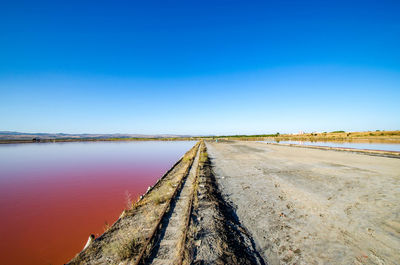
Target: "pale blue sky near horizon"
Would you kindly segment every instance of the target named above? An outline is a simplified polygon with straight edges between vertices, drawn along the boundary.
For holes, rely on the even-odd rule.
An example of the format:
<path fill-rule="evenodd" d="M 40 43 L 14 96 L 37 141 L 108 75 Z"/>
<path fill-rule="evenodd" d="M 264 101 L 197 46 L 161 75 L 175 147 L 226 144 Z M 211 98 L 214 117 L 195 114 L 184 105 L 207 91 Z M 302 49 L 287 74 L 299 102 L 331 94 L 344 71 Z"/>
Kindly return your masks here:
<path fill-rule="evenodd" d="M 33 4 L 28 1 L 0 3 L 0 130 L 28 132 L 178 134 L 257 134 L 282 132 L 347 130 L 345 131 L 400 130 L 400 19 L 398 15 L 400 4 L 394 1 L 304 1 L 300 4 L 295 1 L 223 1 L 218 2 L 156 1 L 77 2 L 59 3 L 40 1 Z"/>

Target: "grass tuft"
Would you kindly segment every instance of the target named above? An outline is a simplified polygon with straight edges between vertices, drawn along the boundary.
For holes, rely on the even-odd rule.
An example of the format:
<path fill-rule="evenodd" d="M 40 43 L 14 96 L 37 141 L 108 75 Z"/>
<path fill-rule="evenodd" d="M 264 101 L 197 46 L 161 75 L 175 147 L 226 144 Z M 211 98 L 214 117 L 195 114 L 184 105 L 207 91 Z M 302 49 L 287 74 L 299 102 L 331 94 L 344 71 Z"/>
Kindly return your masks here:
<path fill-rule="evenodd" d="M 118 260 L 124 260 L 134 255 L 138 248 L 137 249 L 138 244 L 138 240 L 132 237 L 131 238 L 129 234 L 124 234 L 119 237 L 119 239 L 107 245 L 105 249 L 104 250 L 107 255 L 113 256 L 118 258 Z"/>

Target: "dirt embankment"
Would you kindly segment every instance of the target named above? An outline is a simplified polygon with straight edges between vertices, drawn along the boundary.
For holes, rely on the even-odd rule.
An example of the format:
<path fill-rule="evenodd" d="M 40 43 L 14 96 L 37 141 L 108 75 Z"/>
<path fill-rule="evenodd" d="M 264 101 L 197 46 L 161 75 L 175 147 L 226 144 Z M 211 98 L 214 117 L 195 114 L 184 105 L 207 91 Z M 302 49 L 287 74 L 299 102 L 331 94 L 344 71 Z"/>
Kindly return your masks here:
<path fill-rule="evenodd" d="M 206 143 L 218 184 L 224 199 L 234 206 L 238 218 L 253 238 L 264 259 L 270 264 L 400 264 L 400 159 L 364 155 L 347 152 L 339 152 L 283 146 L 268 145 L 264 143 L 246 142 L 232 142 L 228 143 Z"/>
<path fill-rule="evenodd" d="M 232 207 L 223 200 L 211 167 L 211 164 L 205 149 L 202 154 L 198 175 L 191 217 L 186 241 L 185 256 L 183 264 L 266 264 L 256 249 L 254 241 L 240 223 Z"/>
<path fill-rule="evenodd" d="M 148 246 L 148 240 L 152 235 L 164 213 L 168 210 L 170 202 L 182 185 L 191 167 L 197 151 L 199 144 L 197 144 L 189 151 L 188 151 L 178 163 L 157 182 L 155 186 L 139 201 L 133 205 L 131 209 L 124 211 L 119 219 L 104 234 L 97 238 L 67 264 L 135 264 L 139 256 L 142 255 Z"/>

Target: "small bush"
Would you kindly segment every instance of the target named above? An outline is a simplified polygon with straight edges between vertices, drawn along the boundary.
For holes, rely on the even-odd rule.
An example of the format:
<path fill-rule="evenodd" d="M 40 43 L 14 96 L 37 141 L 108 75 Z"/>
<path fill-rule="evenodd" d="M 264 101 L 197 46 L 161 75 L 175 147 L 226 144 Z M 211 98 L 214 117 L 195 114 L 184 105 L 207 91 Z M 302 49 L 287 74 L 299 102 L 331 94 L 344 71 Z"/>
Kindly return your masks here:
<path fill-rule="evenodd" d="M 167 200 L 166 199 L 165 197 L 160 195 L 161 194 L 155 194 L 153 200 L 154 203 L 158 205 L 163 203 Z"/>
<path fill-rule="evenodd" d="M 117 240 L 107 245 L 107 246 L 104 251 L 109 255 L 116 256 L 121 260 L 124 260 L 134 255 L 137 248 L 138 243 L 136 239 L 134 238 L 130 238 L 130 236 L 126 234 L 124 234 Z"/>

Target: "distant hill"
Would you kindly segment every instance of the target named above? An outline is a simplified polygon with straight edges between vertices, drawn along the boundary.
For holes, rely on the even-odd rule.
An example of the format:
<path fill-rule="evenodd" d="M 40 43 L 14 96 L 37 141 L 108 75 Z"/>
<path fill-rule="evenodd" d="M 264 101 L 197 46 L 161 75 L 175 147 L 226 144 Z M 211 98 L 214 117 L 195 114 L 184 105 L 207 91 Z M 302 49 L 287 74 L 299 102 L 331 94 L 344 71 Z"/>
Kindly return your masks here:
<path fill-rule="evenodd" d="M 32 140 L 33 138 L 48 139 L 96 139 L 119 138 L 171 138 L 192 137 L 189 135 L 182 135 L 164 134 L 156 135 L 134 134 L 122 134 L 118 133 L 114 134 L 77 134 L 55 133 L 29 133 L 9 131 L 0 131 L 0 140 Z"/>

